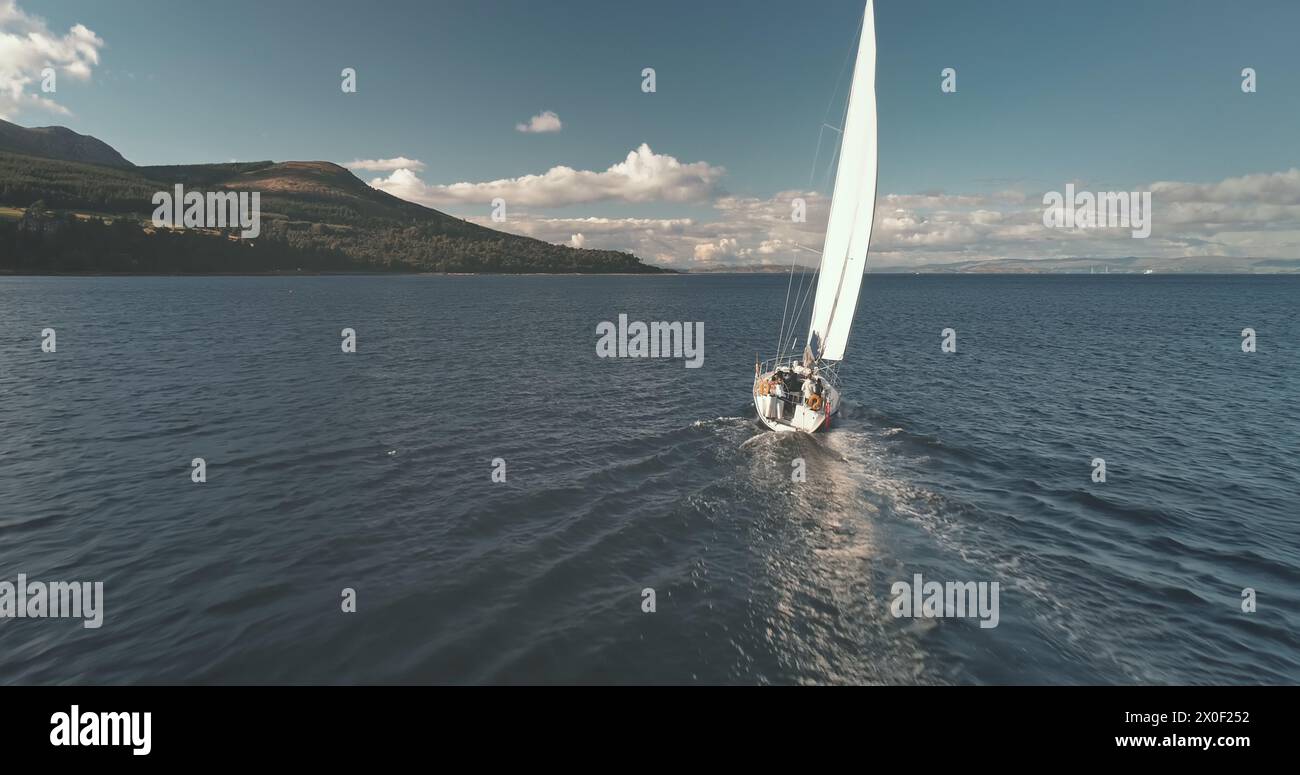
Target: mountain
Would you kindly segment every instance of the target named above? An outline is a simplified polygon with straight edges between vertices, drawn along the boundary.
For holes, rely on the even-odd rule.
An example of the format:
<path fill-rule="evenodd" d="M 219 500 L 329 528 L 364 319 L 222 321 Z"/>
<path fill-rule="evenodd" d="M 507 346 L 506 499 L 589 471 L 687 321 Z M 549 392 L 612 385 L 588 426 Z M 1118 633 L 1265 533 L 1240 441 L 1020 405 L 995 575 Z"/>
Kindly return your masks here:
<path fill-rule="evenodd" d="M 268 198 L 279 201 L 295 214 L 304 215 L 308 203 L 329 203 L 333 206 L 347 208 L 346 219 L 368 218 L 413 219 L 426 223 L 437 223 L 446 228 L 459 229 L 469 224 L 461 219 L 393 196 L 370 186 L 340 165 L 322 161 L 301 161 L 279 162 L 264 161 L 247 163 L 138 167 L 139 172 L 150 180 L 183 184 L 187 188 L 219 188 L 225 190 L 260 192 L 264 205 Z M 511 236 L 483 227 L 473 226 L 480 235 Z"/>
<path fill-rule="evenodd" d="M 29 130 L 9 124 L 0 141 L 0 270 L 32 273 L 70 271 L 170 273 L 183 272 L 362 271 L 500 273 L 656 273 L 670 271 L 647 265 L 629 253 L 574 248 L 498 231 L 375 190 L 342 166 L 324 161 L 256 162 L 135 167 L 102 142 L 59 128 Z M 244 191 L 260 193 L 261 234 L 255 239 L 235 240 L 237 229 L 153 229 L 153 196 L 160 191 L 172 192 L 178 184 L 187 192 Z M 82 139 L 79 143 L 43 145 L 44 154 L 30 150 L 35 137 L 64 137 L 64 133 Z M 56 151 L 69 157 L 98 148 L 97 155 L 113 164 L 54 157 Z M 23 209 L 4 220 L 4 206 Z"/>
<path fill-rule="evenodd" d="M 729 264 L 713 261 L 693 264 L 690 268 L 684 271 L 694 274 L 783 274 L 788 273 L 792 270 L 792 264 L 788 261 L 781 263 L 751 264 Z M 819 266 L 797 263 L 793 267 L 796 272 L 816 272 Z"/>
<path fill-rule="evenodd" d="M 0 151 L 75 162 L 80 162 L 112 167 L 132 167 L 133 165 L 106 143 L 94 137 L 80 134 L 61 126 L 26 128 L 0 119 Z"/>

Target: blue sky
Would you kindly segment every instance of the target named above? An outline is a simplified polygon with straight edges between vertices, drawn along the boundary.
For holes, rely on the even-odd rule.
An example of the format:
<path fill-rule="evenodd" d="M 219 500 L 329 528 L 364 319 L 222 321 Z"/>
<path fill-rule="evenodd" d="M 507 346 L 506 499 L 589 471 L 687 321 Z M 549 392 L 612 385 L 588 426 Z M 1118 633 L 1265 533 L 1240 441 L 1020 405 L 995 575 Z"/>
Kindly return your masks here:
<path fill-rule="evenodd" d="M 840 115 L 846 82 L 835 85 L 861 19 L 861 0 L 646 3 L 500 0 L 452 2 L 195 2 L 23 0 L 15 7 L 57 37 L 82 24 L 101 40 L 89 78 L 63 77 L 53 98 L 67 113 L 29 101 L 0 102 L 0 115 L 24 125 L 64 124 L 107 141 L 137 164 L 266 159 L 418 159 L 423 167 L 410 171 L 421 186 L 512 179 L 562 166 L 601 173 L 644 143 L 658 156 L 704 165 L 706 178 L 689 195 L 534 198 L 505 227 L 558 241 L 573 237 L 586 217 L 609 220 L 584 232 L 587 246 L 622 247 L 665 263 L 690 262 L 705 239 L 721 247 L 704 256 L 737 263 L 757 262 L 759 243 L 793 242 L 790 234 L 762 234 L 756 207 L 778 210 L 783 192 L 807 191 L 820 123 Z M 1210 184 L 1246 177 L 1264 191 L 1292 182 L 1267 178 L 1300 167 L 1300 45 L 1300 2 L 1173 0 L 1075 3 L 877 0 L 880 192 L 898 195 L 902 222 L 930 225 L 882 250 L 913 263 L 957 257 L 1013 255 L 1007 237 L 937 227 L 981 224 L 941 219 L 984 209 L 1014 219 L 1069 181 L 1099 189 L 1148 189 L 1157 181 Z M 1156 232 L 1174 243 L 1115 244 L 1117 256 L 1169 249 L 1241 252 L 1242 246 L 1205 231 L 1232 219 L 1222 213 L 1179 234 Z M 1248 253 L 1285 253 L 1296 245 L 1294 226 L 1271 219 L 1255 230 Z M 394 184 L 392 190 L 461 216 L 486 218 L 488 205 Z M 519 133 L 515 125 L 552 110 L 564 125 L 559 132 Z M 340 69 L 358 69 L 358 93 L 341 93 Z M 940 93 L 940 69 L 957 69 L 957 93 Z M 1265 195 L 1241 202 L 1287 208 L 1300 202 Z M 1258 93 L 1241 92 L 1241 68 L 1258 72 Z M 640 70 L 657 70 L 657 93 L 642 94 Z M 1020 247 L 1027 256 L 1050 250 L 1037 238 Z M 364 179 L 386 178 L 392 170 L 356 171 Z M 1108 247 L 1066 240 L 1066 251 Z M 655 221 L 658 238 L 645 240 L 646 220 Z"/>

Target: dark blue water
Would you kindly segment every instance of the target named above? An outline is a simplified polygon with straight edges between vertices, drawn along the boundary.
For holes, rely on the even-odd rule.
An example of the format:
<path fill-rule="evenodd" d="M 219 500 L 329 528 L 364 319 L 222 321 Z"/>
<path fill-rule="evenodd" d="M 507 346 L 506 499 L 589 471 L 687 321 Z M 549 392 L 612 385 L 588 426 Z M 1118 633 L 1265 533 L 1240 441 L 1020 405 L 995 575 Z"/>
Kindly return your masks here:
<path fill-rule="evenodd" d="M 786 287 L 782 276 L 585 277 L 0 278 L 0 580 L 103 580 L 106 622 L 97 631 L 67 619 L 0 619 L 0 683 L 129 682 L 1300 683 L 1300 277 L 1109 277 L 868 276 L 842 376 L 847 400 L 830 433 L 811 438 L 760 433 L 748 398 L 755 354 L 771 355 Z M 686 370 L 680 360 L 598 360 L 595 326 L 622 313 L 634 320 L 704 322 L 705 367 Z M 926 580 L 1000 582 L 1000 624 L 986 630 L 974 619 L 907 619 L 890 615 L 891 585 L 921 572 Z M 357 329 L 359 352 L 340 352 L 341 328 Z M 191 458 L 208 460 L 207 483 L 190 482 Z M 40 330 L 57 329 L 57 353 L 40 352 Z M 1258 352 L 1241 352 L 1241 328 L 1258 330 Z M 941 329 L 957 329 L 957 353 L 941 353 Z M 341 612 L 342 589 L 357 590 L 357 613 Z M 1093 457 L 1107 460 L 1107 482 L 1091 481 Z M 805 459 L 807 482 L 791 482 L 792 459 Z M 1245 587 L 1256 589 L 1257 611 L 1240 610 Z M 641 590 L 656 590 L 656 612 L 643 613 Z M 493 458 L 506 460 L 506 482 L 492 482 Z"/>

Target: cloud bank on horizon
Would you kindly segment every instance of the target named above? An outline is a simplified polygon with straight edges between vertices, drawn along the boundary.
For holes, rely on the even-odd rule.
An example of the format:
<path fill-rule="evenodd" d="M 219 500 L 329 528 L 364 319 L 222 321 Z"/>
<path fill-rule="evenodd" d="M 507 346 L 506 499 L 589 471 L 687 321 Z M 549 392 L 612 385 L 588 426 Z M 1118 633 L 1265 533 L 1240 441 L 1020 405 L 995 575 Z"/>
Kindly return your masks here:
<path fill-rule="evenodd" d="M 571 246 L 627 251 L 660 264 L 677 268 L 816 263 L 829 211 L 829 197 L 819 191 L 791 189 L 765 197 L 731 195 L 721 188 L 726 169 L 702 161 L 684 164 L 643 144 L 621 161 L 600 172 L 557 166 L 544 173 L 483 182 L 427 183 L 416 174 L 424 166 L 418 162 L 371 180 L 371 186 L 407 200 L 435 208 L 488 204 L 498 197 L 517 207 L 505 223 L 493 222 L 484 209 L 466 214 L 467 219 L 482 225 Z M 1014 190 L 976 194 L 882 194 L 878 199 L 869 266 L 914 266 L 972 260 L 1142 256 L 1151 258 L 1208 257 L 1286 257 L 1300 254 L 1300 169 L 1240 176 L 1209 183 L 1154 181 L 1132 188 L 1153 193 L 1152 236 L 1136 242 L 1127 227 L 1063 230 L 1044 227 L 1043 191 Z M 666 218 L 547 215 L 546 210 L 598 203 L 690 203 L 709 207 L 711 218 Z M 796 197 L 807 202 L 807 219 L 800 223 L 790 217 Z M 1087 190 L 1087 181 L 1065 181 Z"/>
<path fill-rule="evenodd" d="M 415 167 L 396 169 L 386 178 L 373 178 L 371 185 L 395 196 L 432 207 L 460 204 L 487 204 L 500 197 L 511 205 L 541 208 L 552 208 L 603 202 L 641 203 L 668 202 L 702 202 L 715 192 L 725 169 L 702 162 L 684 164 L 672 156 L 656 153 L 644 142 L 619 162 L 602 171 L 577 170 L 567 166 L 556 166 L 543 173 L 476 183 L 464 182 L 442 185 L 426 183 L 417 176 Z"/>

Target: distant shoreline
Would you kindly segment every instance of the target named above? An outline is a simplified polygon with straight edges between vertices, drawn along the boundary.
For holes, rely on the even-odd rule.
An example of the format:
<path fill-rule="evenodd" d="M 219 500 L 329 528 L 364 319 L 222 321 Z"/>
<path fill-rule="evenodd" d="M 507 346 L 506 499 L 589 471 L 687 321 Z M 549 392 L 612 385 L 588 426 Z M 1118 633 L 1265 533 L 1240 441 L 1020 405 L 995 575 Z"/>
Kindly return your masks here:
<path fill-rule="evenodd" d="M 356 277 L 641 277 L 649 278 L 729 276 L 782 276 L 773 272 L 723 272 L 719 271 L 695 272 L 672 270 L 651 273 L 639 272 L 533 272 L 529 273 L 471 272 L 317 271 L 216 272 L 19 272 L 0 270 L 0 277 L 284 277 L 318 277 L 333 276 Z M 1060 271 L 1027 272 L 1023 271 L 985 272 L 933 271 L 888 271 L 884 272 L 866 272 L 867 276 L 982 277 L 1149 277 L 1183 277 L 1300 276 L 1300 271 L 1269 272 L 1247 271 L 1158 272 L 1148 275 L 1138 272 L 1112 272 L 1108 274 Z"/>
<path fill-rule="evenodd" d="M 770 272 L 462 272 L 167 272 L 4 272 L 0 269 L 0 278 L 13 277 L 364 277 L 780 277 Z M 1300 272 L 1170 272 L 1147 274 L 1136 272 L 1113 272 L 1109 274 L 1090 274 L 1086 272 L 868 272 L 867 277 L 1148 277 L 1300 277 Z"/>
<path fill-rule="evenodd" d="M 0 277 L 720 277 L 786 277 L 784 272 L 747 272 L 743 269 L 736 272 L 704 272 L 656 267 L 659 272 L 377 272 L 373 270 L 355 270 L 281 269 L 268 272 L 14 272 L 8 269 L 0 269 Z M 866 272 L 868 277 L 1249 277 L 1300 277 L 1300 270 L 1284 270 L 1280 272 L 1263 272 L 1259 270 L 1196 272 L 1131 272 L 1068 272 L 1062 269 L 1055 272 L 1025 272 L 1019 269 L 1008 272 L 960 272 L 949 270 L 900 270 L 884 272 Z"/>
<path fill-rule="evenodd" d="M 388 271 L 289 271 L 285 270 L 260 272 L 173 272 L 169 273 L 151 272 L 17 272 L 0 270 L 0 277 L 282 277 L 305 276 L 348 276 L 403 277 L 421 276 L 436 277 L 469 277 L 486 276 L 517 277 L 521 276 L 540 277 L 550 276 L 583 277 L 615 276 L 624 277 L 662 277 L 683 276 L 688 273 L 671 270 L 651 273 L 639 272 L 542 272 L 523 273 L 409 272 Z"/>
<path fill-rule="evenodd" d="M 1076 271 L 1027 271 L 1021 270 L 991 271 L 891 270 L 889 271 L 866 271 L 865 276 L 962 276 L 969 277 L 988 276 L 1011 277 L 1085 276 L 1102 277 L 1164 277 L 1187 276 L 1300 276 L 1300 270 L 1272 271 L 1235 271 L 1217 270 L 1195 271 L 1159 271 L 1148 274 L 1136 271 L 1115 271 L 1107 273 L 1095 273 Z M 739 275 L 756 276 L 785 276 L 779 272 L 755 271 L 726 272 L 720 271 L 708 271 L 706 272 L 686 272 L 682 273 L 694 276 L 724 275 L 733 276 Z M 809 268 L 810 273 L 817 271 Z"/>

